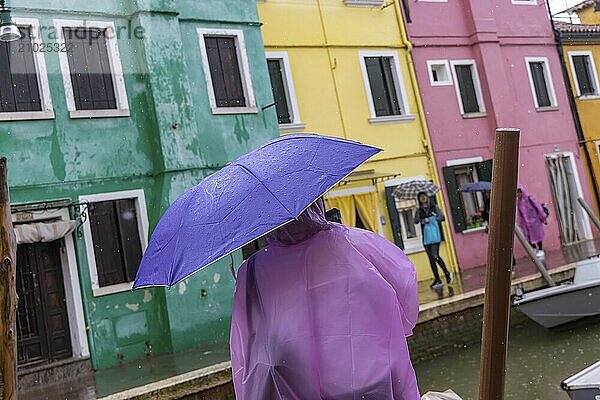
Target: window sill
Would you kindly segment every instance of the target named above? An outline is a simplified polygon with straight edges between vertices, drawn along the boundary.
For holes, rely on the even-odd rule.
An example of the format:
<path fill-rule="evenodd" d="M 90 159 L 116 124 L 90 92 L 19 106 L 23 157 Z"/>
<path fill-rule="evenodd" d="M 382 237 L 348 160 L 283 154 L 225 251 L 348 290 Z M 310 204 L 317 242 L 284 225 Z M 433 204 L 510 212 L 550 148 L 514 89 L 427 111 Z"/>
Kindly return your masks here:
<path fill-rule="evenodd" d="M 577 100 L 596 100 L 600 99 L 600 95 L 598 94 L 594 94 L 596 95 L 583 95 L 578 97 Z"/>
<path fill-rule="evenodd" d="M 306 123 L 290 123 L 286 124 L 280 124 L 279 127 L 279 131 L 282 133 L 304 131 L 306 127 Z"/>
<path fill-rule="evenodd" d="M 212 113 L 216 115 L 239 114 L 254 114 L 258 113 L 258 109 L 255 107 L 221 107 L 219 108 L 212 108 Z"/>
<path fill-rule="evenodd" d="M 0 113 L 0 121 L 9 121 L 32 120 L 46 120 L 55 118 L 54 111 L 33 111 L 31 112 L 6 112 Z"/>
<path fill-rule="evenodd" d="M 404 253 L 407 255 L 419 253 L 425 251 L 424 246 L 423 246 L 421 241 L 419 239 L 419 243 L 414 245 L 406 244 L 406 242 L 405 241 L 405 246 Z"/>
<path fill-rule="evenodd" d="M 484 227 L 477 227 L 479 228 L 475 228 L 467 229 L 461 232 L 464 235 L 466 235 L 481 232 L 485 232 L 486 228 Z"/>
<path fill-rule="evenodd" d="M 453 81 L 447 80 L 449 81 L 444 81 L 430 82 L 432 87 L 447 86 L 451 86 L 453 85 Z"/>
<path fill-rule="evenodd" d="M 369 119 L 369 123 L 373 125 L 382 124 L 389 124 L 393 123 L 409 121 L 413 121 L 416 119 L 416 115 L 412 114 L 406 115 L 399 115 L 385 116 L 373 117 Z"/>
<path fill-rule="evenodd" d="M 555 111 L 559 110 L 559 107 L 555 106 L 551 106 L 547 107 L 540 107 L 536 108 L 537 113 L 538 112 L 542 112 Z"/>
<path fill-rule="evenodd" d="M 474 113 L 462 114 L 462 117 L 465 119 L 484 118 L 487 117 L 487 113 L 485 112 L 477 112 L 479 113 Z"/>
<path fill-rule="evenodd" d="M 383 0 L 344 0 L 344 4 L 347 6 L 356 7 L 372 7 L 374 8 L 383 6 L 384 3 Z"/>
<path fill-rule="evenodd" d="M 70 118 L 74 119 L 91 118 L 101 118 L 124 117 L 129 117 L 130 113 L 128 109 L 111 109 L 109 110 L 82 110 L 70 111 Z"/>
<path fill-rule="evenodd" d="M 98 297 L 129 291 L 131 291 L 133 287 L 133 281 L 128 283 L 124 283 L 108 286 L 96 288 L 92 288 L 94 297 Z"/>

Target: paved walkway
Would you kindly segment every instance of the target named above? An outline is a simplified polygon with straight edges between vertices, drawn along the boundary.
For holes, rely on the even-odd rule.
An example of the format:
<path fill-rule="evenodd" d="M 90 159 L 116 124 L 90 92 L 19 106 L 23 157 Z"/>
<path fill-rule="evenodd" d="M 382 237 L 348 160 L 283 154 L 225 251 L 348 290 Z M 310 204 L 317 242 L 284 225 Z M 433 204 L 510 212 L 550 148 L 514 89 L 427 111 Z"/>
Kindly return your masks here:
<path fill-rule="evenodd" d="M 101 370 L 78 379 L 19 393 L 19 399 L 60 400 L 89 400 L 109 396 L 132 388 L 141 387 L 159 381 L 180 376 L 202 370 L 229 360 L 229 350 L 227 342 L 218 345 L 172 354 L 161 355 L 149 358 L 144 358 L 133 363 L 124 364 L 117 367 Z"/>
<path fill-rule="evenodd" d="M 481 289 L 485 287 L 486 275 L 486 266 L 482 265 L 462 272 L 450 286 L 445 284 L 441 290 L 432 290 L 429 286 L 432 281 L 424 281 L 419 283 L 419 298 L 420 304 L 427 304 L 432 302 Z M 546 252 L 544 264 L 549 271 L 553 271 L 566 265 L 572 264 L 600 254 L 600 238 L 583 242 L 565 247 L 559 250 Z M 517 261 L 513 278 L 515 280 L 533 275 L 540 274 L 530 258 L 522 258 Z"/>

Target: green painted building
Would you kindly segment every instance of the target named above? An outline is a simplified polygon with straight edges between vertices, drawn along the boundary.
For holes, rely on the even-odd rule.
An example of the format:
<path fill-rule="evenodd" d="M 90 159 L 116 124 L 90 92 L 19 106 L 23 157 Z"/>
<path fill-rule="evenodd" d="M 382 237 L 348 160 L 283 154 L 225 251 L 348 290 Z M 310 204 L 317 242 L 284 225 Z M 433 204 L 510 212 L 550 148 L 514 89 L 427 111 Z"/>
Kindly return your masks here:
<path fill-rule="evenodd" d="M 8 157 L 13 218 L 18 236 L 19 363 L 35 365 L 65 358 L 90 358 L 94 369 L 105 368 L 149 354 L 173 352 L 214 343 L 227 343 L 234 282 L 229 270 L 229 258 L 208 268 L 170 289 L 156 288 L 132 292 L 130 287 L 148 237 L 163 212 L 181 193 L 233 159 L 279 134 L 264 51 L 255 0 L 236 0 L 234 7 L 222 0 L 114 0 L 94 1 L 72 0 L 12 0 L 13 16 L 24 36 L 17 42 L 0 44 L 0 154 Z"/>

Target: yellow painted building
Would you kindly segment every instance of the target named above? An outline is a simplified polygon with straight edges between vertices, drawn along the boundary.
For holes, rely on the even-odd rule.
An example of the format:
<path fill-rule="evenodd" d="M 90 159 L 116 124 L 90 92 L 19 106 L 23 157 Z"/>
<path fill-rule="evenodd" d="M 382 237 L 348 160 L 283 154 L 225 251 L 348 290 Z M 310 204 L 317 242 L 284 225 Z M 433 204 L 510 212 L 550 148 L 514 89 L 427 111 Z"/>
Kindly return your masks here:
<path fill-rule="evenodd" d="M 432 274 L 422 244 L 420 227 L 413 224 L 416 202 L 398 202 L 390 195 L 395 185 L 409 180 L 426 179 L 439 184 L 411 58 L 410 49 L 397 0 L 386 4 L 381 0 L 267 0 L 258 4 L 272 85 L 282 134 L 293 132 L 312 132 L 355 140 L 382 148 L 383 152 L 364 165 L 343 184 L 335 188 L 326 196 L 329 206 L 340 208 L 344 224 L 359 226 L 379 233 L 403 247 L 416 266 L 419 280 L 432 279 Z M 444 222 L 444 240 L 440 253 L 453 272 L 458 271 L 448 224 Z M 440 208 L 444 209 L 442 196 L 437 196 Z"/>
<path fill-rule="evenodd" d="M 600 67 L 600 2 L 597 6 L 595 0 L 589 0 L 582 2 L 568 10 L 571 13 L 576 13 L 582 24 L 573 24 L 562 22 L 555 22 L 555 27 L 560 33 L 563 55 L 579 118 L 585 143 L 584 156 L 588 157 L 588 166 L 591 165 L 590 182 L 596 189 L 600 187 L 600 119 L 598 115 L 600 111 L 600 81 L 597 68 Z"/>

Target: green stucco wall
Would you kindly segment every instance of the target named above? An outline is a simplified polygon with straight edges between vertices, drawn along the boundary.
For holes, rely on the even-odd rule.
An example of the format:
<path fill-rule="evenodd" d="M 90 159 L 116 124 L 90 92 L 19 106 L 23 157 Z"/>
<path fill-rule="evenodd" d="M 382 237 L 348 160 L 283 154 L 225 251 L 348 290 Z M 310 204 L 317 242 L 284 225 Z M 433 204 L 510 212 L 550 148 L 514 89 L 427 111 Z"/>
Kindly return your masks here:
<path fill-rule="evenodd" d="M 143 0 L 133 1 L 107 0 L 100 2 L 77 0 L 23 0 L 12 4 L 16 16 L 39 19 L 41 27 L 51 27 L 55 18 L 112 21 L 118 26 L 142 27 L 145 35 L 143 41 L 124 35 L 118 40 L 131 117 L 112 118 L 71 119 L 67 109 L 57 53 L 45 53 L 55 118 L 51 120 L 0 122 L 0 154 L 9 158 L 12 203 L 27 203 L 59 199 L 77 200 L 80 195 L 140 189 L 145 192 L 151 231 L 170 203 L 188 188 L 229 161 L 278 135 L 274 106 L 262 112 L 261 107 L 273 103 L 256 9 L 255 0 L 236 0 L 236 8 L 220 0 Z M 153 354 L 179 350 L 215 342 L 227 342 L 234 283 L 229 270 L 230 258 L 221 261 L 170 289 L 159 288 L 94 297 L 92 292 L 84 239 L 75 236 L 76 252 L 92 363 L 95 368 L 103 368 L 140 357 L 147 351 L 146 341 L 152 345 Z M 243 30 L 258 113 L 238 115 L 213 115 L 210 109 L 196 31 L 197 27 L 221 27 Z M 43 35 L 44 42 L 53 42 L 51 33 L 47 29 Z M 234 263 L 240 264 L 240 256 L 236 253 Z"/>

